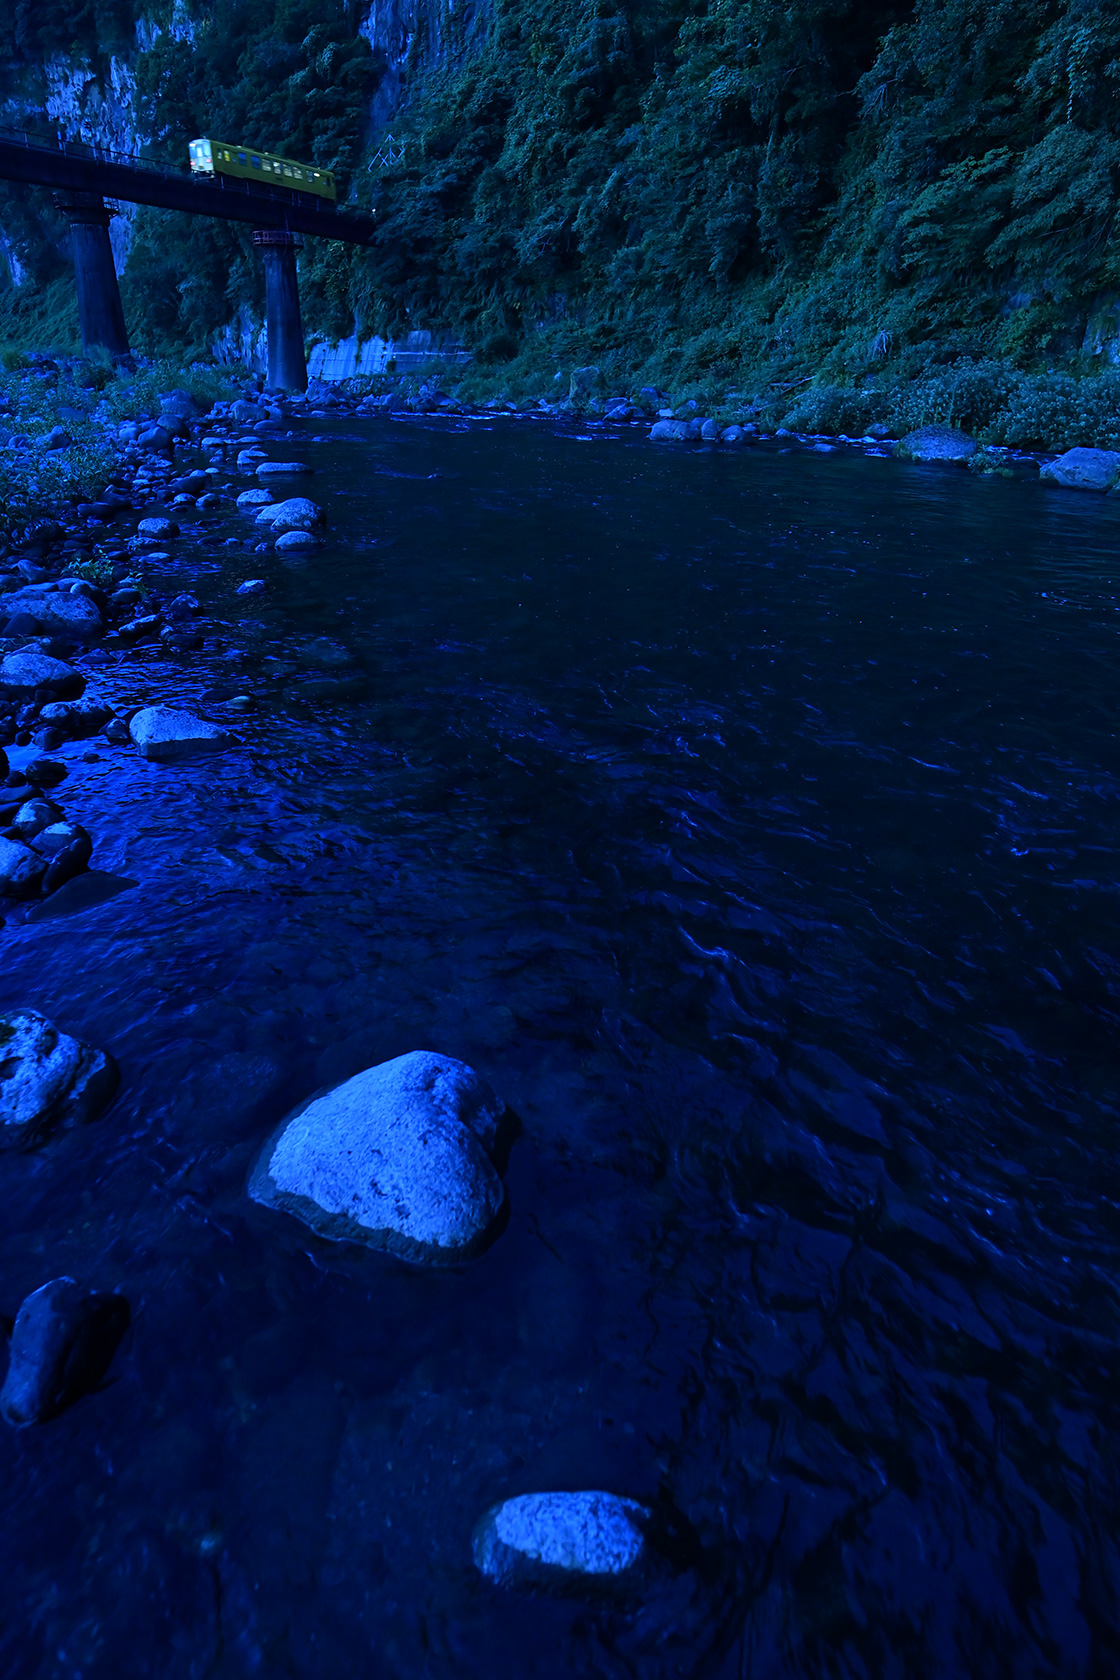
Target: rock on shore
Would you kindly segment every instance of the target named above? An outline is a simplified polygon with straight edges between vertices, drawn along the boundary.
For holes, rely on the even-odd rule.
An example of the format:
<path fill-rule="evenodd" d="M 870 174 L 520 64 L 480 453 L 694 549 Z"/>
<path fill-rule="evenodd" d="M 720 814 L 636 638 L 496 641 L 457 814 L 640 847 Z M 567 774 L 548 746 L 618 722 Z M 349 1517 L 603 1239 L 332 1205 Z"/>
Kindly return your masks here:
<path fill-rule="evenodd" d="M 1120 478 L 1120 452 L 1093 448 L 1073 448 L 1042 467 L 1039 476 L 1041 480 L 1057 484 L 1063 487 L 1102 493 L 1111 490 Z"/>
<path fill-rule="evenodd" d="M 474 1071 L 459 1061 L 431 1052 L 413 1052 L 367 1069 L 305 1103 L 284 1121 L 265 1147 L 250 1180 L 250 1196 L 264 1205 L 293 1213 L 324 1237 L 358 1242 L 429 1263 L 451 1263 L 472 1257 L 486 1244 L 504 1204 L 504 1187 L 491 1157 L 504 1104 Z"/>
<path fill-rule="evenodd" d="M 637 1501 L 598 1491 L 527 1494 L 504 1501 L 485 1512 L 475 1529 L 471 1549 L 477 1568 L 498 1585 L 574 1589 L 596 1583 L 621 1583 L 635 1580 L 646 1553 L 645 1529 L 651 1513 Z"/>
<path fill-rule="evenodd" d="M 0 1015 L 0 1147 L 21 1147 L 61 1126 L 94 1119 L 115 1092 L 120 1077 L 115 1061 L 107 1053 L 63 1033 L 40 1013 L 28 1009 Z"/>
<path fill-rule="evenodd" d="M 963 464 L 975 453 L 978 446 L 973 438 L 953 427 L 932 425 L 910 432 L 899 441 L 894 452 L 899 459 L 920 462 L 940 461 Z"/>

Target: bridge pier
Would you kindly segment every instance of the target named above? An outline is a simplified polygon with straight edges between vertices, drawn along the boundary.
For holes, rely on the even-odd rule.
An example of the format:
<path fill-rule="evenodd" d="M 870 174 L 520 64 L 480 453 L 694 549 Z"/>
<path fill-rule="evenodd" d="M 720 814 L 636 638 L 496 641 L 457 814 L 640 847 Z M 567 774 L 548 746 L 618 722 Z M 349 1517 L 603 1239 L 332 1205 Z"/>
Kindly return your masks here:
<path fill-rule="evenodd" d="M 116 362 L 128 358 L 130 351 L 119 287 L 108 230 L 110 214 L 101 195 L 93 192 L 75 191 L 55 196 L 56 207 L 69 217 L 83 352 L 87 355 L 98 349 L 105 349 Z"/>
<path fill-rule="evenodd" d="M 308 386 L 296 267 L 296 251 L 304 244 L 301 236 L 279 229 L 261 229 L 254 232 L 253 242 L 261 254 L 265 273 L 268 362 L 268 381 L 270 386 L 279 390 L 304 391 Z"/>

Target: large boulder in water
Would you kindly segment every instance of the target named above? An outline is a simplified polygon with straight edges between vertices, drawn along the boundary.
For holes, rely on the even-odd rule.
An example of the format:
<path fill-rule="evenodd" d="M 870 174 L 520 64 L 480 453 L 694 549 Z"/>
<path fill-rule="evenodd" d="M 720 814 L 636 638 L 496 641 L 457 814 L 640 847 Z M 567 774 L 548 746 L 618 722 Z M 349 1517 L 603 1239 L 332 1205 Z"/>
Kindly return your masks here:
<path fill-rule="evenodd" d="M 84 691 L 85 680 L 79 671 L 60 660 L 51 657 L 37 650 L 29 648 L 6 656 L 0 663 L 0 690 L 16 696 L 30 697 L 42 688 L 47 688 L 60 696 L 78 696 Z"/>
<path fill-rule="evenodd" d="M 18 616 L 32 620 L 38 631 L 48 635 L 62 634 L 71 636 L 77 641 L 92 641 L 104 632 L 104 623 L 100 612 L 94 601 L 84 594 L 45 589 L 41 586 L 33 585 L 2 596 L 2 611 L 12 618 Z"/>
<path fill-rule="evenodd" d="M 19 1428 L 51 1419 L 80 1397 L 95 1390 L 102 1381 L 130 1321 L 130 1306 L 122 1296 L 96 1293 L 84 1289 L 71 1277 L 59 1277 L 40 1287 L 22 1302 L 12 1332 L 9 1367 L 0 1397 L 0 1414 L 9 1425 Z"/>
<path fill-rule="evenodd" d="M 1087 447 L 1072 449 L 1040 468 L 1040 479 L 1069 488 L 1102 493 L 1112 489 L 1120 478 L 1120 452 Z"/>
<path fill-rule="evenodd" d="M 160 762 L 172 762 L 223 749 L 232 744 L 233 737 L 220 727 L 183 710 L 153 705 L 136 712 L 129 721 L 130 738 L 144 759 Z"/>
<path fill-rule="evenodd" d="M 0 1015 L 0 1147 L 22 1147 L 60 1126 L 93 1119 L 113 1096 L 120 1078 L 116 1064 L 107 1053 L 67 1035 L 36 1011 L 26 1009 Z"/>
<path fill-rule="evenodd" d="M 250 1180 L 250 1195 L 263 1205 L 289 1211 L 327 1238 L 359 1242 L 429 1263 L 453 1263 L 478 1254 L 492 1234 L 504 1204 L 504 1187 L 491 1157 L 505 1105 L 470 1067 L 434 1052 L 413 1052 L 367 1069 L 307 1101 L 284 1121 L 265 1146 Z"/>
<path fill-rule="evenodd" d="M 289 530 L 311 530 L 324 523 L 325 517 L 323 509 L 308 498 L 294 497 L 271 505 L 262 507 L 256 517 L 256 524 L 269 525 L 276 534 Z"/>
<path fill-rule="evenodd" d="M 894 452 L 898 459 L 917 462 L 939 461 L 963 465 L 975 452 L 978 446 L 974 439 L 956 428 L 938 425 L 933 425 L 916 429 L 904 436 L 896 446 Z"/>
<path fill-rule="evenodd" d="M 653 426 L 650 433 L 650 441 L 662 443 L 677 443 L 687 441 L 689 433 L 689 427 L 687 422 L 671 418 L 658 420 Z"/>
<path fill-rule="evenodd" d="M 646 1555 L 646 1529 L 652 1514 L 636 1501 L 599 1491 L 528 1494 L 506 1500 L 487 1511 L 476 1526 L 472 1541 L 473 1558 L 480 1571 L 500 1585 L 584 1590 L 591 1585 L 618 1585 L 636 1580 Z"/>

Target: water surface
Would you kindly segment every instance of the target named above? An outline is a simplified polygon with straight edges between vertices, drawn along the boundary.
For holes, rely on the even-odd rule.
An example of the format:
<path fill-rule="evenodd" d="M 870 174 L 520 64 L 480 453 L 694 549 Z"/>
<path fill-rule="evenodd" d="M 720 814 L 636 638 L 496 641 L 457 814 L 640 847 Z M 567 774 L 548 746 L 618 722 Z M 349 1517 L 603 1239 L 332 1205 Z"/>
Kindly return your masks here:
<path fill-rule="evenodd" d="M 329 423 L 330 440 L 304 446 L 332 524 L 322 551 L 285 560 L 219 544 L 249 527 L 231 512 L 184 540 L 174 582 L 192 582 L 219 637 L 189 665 L 152 653 L 107 670 L 118 699 L 194 702 L 217 682 L 260 697 L 235 753 L 178 768 L 142 764 L 118 748 L 70 746 L 64 806 L 96 835 L 95 865 L 140 882 L 100 908 L 5 925 L 0 1005 L 30 1004 L 118 1056 L 123 1094 L 98 1123 L 1 1162 L 0 1311 L 59 1272 L 129 1295 L 135 1324 L 109 1386 L 46 1427 L 3 1436 L 3 1672 L 36 1680 L 341 1675 L 407 1680 L 714 1675 L 721 1679 L 1111 1676 L 1120 1660 L 1117 1436 L 1117 687 L 1120 503 L 859 456 L 674 451 L 517 421 Z M 285 1111 L 318 1087 L 416 1047 L 462 1057 L 492 1081 L 524 1125 L 509 1166 L 510 1226 L 470 1268 L 437 1274 L 322 1240 L 244 1197 L 252 1157 Z M 488 1504 L 523 1491 L 600 1485 L 657 1504 L 678 1536 L 674 1572 L 636 1605 L 524 1598 L 490 1589 L 472 1570 L 469 1533 Z M 258 574 L 270 592 L 238 601 L 236 584 Z"/>

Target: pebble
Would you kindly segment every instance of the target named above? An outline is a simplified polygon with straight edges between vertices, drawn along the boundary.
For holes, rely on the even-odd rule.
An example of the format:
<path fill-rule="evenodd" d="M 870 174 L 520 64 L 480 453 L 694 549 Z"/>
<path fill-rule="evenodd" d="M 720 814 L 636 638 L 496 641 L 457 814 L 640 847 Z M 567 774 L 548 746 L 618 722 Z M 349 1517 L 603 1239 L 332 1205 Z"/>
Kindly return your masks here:
<path fill-rule="evenodd" d="M 107 1053 L 66 1034 L 35 1010 L 25 1009 L 0 1015 L 0 1040 L 6 1077 L 0 1082 L 0 1147 L 21 1147 L 60 1126 L 95 1120 L 114 1094 L 120 1078 L 116 1063 Z"/>
<path fill-rule="evenodd" d="M 578 1587 L 590 1582 L 633 1579 L 646 1553 L 645 1526 L 650 1522 L 650 1511 L 635 1501 L 602 1491 L 530 1493 L 506 1500 L 487 1511 L 477 1524 L 472 1540 L 472 1554 L 479 1570 L 496 1583 L 507 1586 Z"/>
<path fill-rule="evenodd" d="M 287 1117 L 265 1146 L 250 1180 L 250 1196 L 263 1205 L 290 1212 L 326 1238 L 361 1243 L 429 1263 L 452 1263 L 470 1258 L 484 1247 L 504 1206 L 504 1188 L 491 1156 L 505 1105 L 470 1067 L 436 1053 L 414 1052 L 367 1069 L 303 1104 Z"/>
<path fill-rule="evenodd" d="M 87 1291 L 71 1277 L 56 1277 L 23 1300 L 12 1331 L 9 1367 L 0 1397 L 0 1414 L 9 1425 L 19 1428 L 49 1420 L 102 1383 L 130 1321 L 130 1307 L 124 1296 Z"/>

